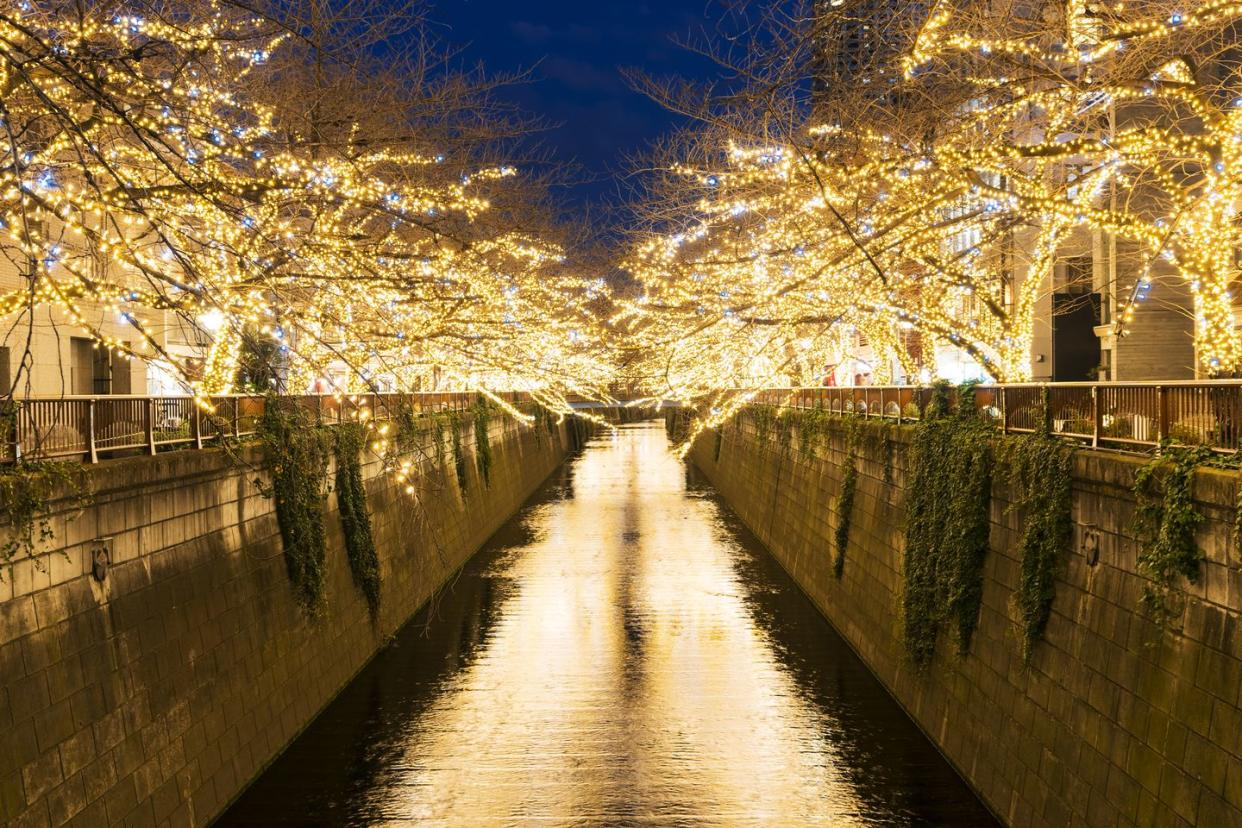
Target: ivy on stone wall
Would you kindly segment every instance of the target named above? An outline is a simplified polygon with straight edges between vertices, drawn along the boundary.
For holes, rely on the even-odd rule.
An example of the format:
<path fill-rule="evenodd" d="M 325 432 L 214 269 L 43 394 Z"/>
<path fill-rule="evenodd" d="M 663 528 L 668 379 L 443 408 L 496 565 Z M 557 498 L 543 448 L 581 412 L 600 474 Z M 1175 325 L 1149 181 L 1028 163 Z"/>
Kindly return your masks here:
<path fill-rule="evenodd" d="M 435 468 L 441 472 L 447 472 L 446 456 L 447 423 L 441 419 L 435 419 L 432 427 L 433 439 L 433 449 Z"/>
<path fill-rule="evenodd" d="M 777 410 L 771 405 L 754 405 L 748 410 L 755 426 L 757 440 L 761 444 L 766 443 L 771 436 L 777 419 Z"/>
<path fill-rule="evenodd" d="M 763 404 L 745 408 L 761 443 L 777 439 L 783 454 L 796 433 L 801 458 L 809 460 L 831 431 L 845 431 L 849 455 L 835 503 L 833 572 L 842 576 L 858 473 L 856 448 L 865 443 L 870 451 L 882 453 L 884 482 L 892 484 L 897 432 L 910 434 L 905 477 L 907 525 L 902 602 L 903 633 L 911 659 L 922 667 L 931 661 L 941 628 L 951 625 L 959 652 L 967 652 L 979 619 L 983 582 L 983 565 L 988 551 L 993 467 L 1001 468 L 1011 495 L 1011 508 L 1021 513 L 1020 576 L 1013 598 L 1024 660 L 1029 660 L 1048 623 L 1058 580 L 1071 549 L 1073 444 L 1044 433 L 1020 436 L 1002 435 L 969 404 L 970 386 L 958 390 L 965 403 L 952 412 L 948 384 L 936 387 L 923 419 L 909 427 L 818 410 L 783 410 Z M 1224 464 L 1204 447 L 1167 447 L 1137 475 L 1135 489 L 1138 502 L 1139 571 L 1147 580 L 1141 605 L 1163 627 L 1181 610 L 1177 578 L 1197 581 L 1204 556 L 1193 535 L 1204 518 L 1195 510 L 1191 492 L 1194 468 L 1203 463 Z M 1242 549 L 1242 484 L 1238 486 L 1235 541 Z M 719 459 L 720 433 L 714 458 Z"/>
<path fill-rule="evenodd" d="M 835 554 L 833 564 L 833 572 L 839 580 L 843 575 L 846 552 L 848 546 L 857 476 L 856 461 L 852 451 L 846 461 L 840 491 L 836 505 L 837 524 L 834 531 Z"/>
<path fill-rule="evenodd" d="M 537 445 L 542 445 L 545 431 L 548 437 L 555 434 L 556 424 L 555 417 L 550 409 L 535 403 L 532 413 L 533 420 L 531 425 L 534 430 L 534 434 Z"/>
<path fill-rule="evenodd" d="M 85 477 L 81 464 L 74 462 L 37 461 L 20 463 L 0 469 L 0 520 L 7 528 L 0 546 L 0 563 L 7 564 L 17 557 L 35 555 L 39 544 L 52 540 L 54 536 L 51 526 L 51 519 L 57 504 L 64 504 L 71 511 L 79 511 L 90 504 L 91 498 L 85 487 Z M 5 574 L 0 570 L 0 582 Z"/>
<path fill-rule="evenodd" d="M 1208 447 L 1176 447 L 1165 445 L 1157 455 L 1136 473 L 1134 489 L 1137 505 L 1135 525 L 1140 548 L 1137 560 L 1137 571 L 1146 578 L 1139 604 L 1162 629 L 1181 613 L 1180 593 L 1176 586 L 1179 577 L 1194 583 L 1198 581 L 1204 556 L 1195 539 L 1195 532 L 1205 518 L 1195 508 L 1192 489 L 1195 469 L 1213 457 Z"/>
<path fill-rule="evenodd" d="M 453 414 L 449 421 L 451 436 L 451 444 L 455 475 L 459 488 L 464 499 L 468 492 L 468 486 L 466 458 L 462 447 L 461 430 L 461 420 Z"/>
<path fill-rule="evenodd" d="M 1021 635 L 1023 660 L 1029 662 L 1034 646 L 1042 637 L 1051 613 L 1057 578 L 1065 566 L 1072 539 L 1072 498 L 1071 494 L 1073 449 L 1070 445 L 1044 432 L 1005 439 L 1001 444 L 1013 501 L 1010 509 L 1020 511 L 1023 529 L 1020 544 L 1020 579 L 1014 598 Z"/>
<path fill-rule="evenodd" d="M 570 433 L 574 450 L 578 450 L 584 447 L 592 429 L 590 421 L 576 416 L 571 416 L 568 421 Z M 688 432 L 690 418 L 689 413 L 683 411 L 679 427 L 683 434 Z"/>
<path fill-rule="evenodd" d="M 774 427 L 776 436 L 782 457 L 787 457 L 792 453 L 794 439 L 797 432 L 796 424 L 798 412 L 794 409 L 782 408 L 777 411 L 776 421 Z"/>
<path fill-rule="evenodd" d="M 949 411 L 947 385 L 938 385 L 923 419 L 914 427 L 907 483 L 907 536 L 904 557 L 905 587 L 902 598 L 904 642 L 913 661 L 920 667 L 930 663 L 941 626 L 949 622 L 955 629 L 959 653 L 968 651 L 979 616 L 982 592 L 982 567 L 988 549 L 993 456 L 991 426 L 974 414 L 974 405 L 962 404 L 957 414 Z"/>
<path fill-rule="evenodd" d="M 896 452 L 897 442 L 887 435 L 883 439 L 883 465 L 882 469 L 883 481 L 887 486 L 892 486 L 895 480 L 894 475 L 894 456 Z"/>
<path fill-rule="evenodd" d="M 475 443 L 475 452 L 476 466 L 486 486 L 490 487 L 492 463 L 492 456 L 489 425 L 493 407 L 485 400 L 481 399 L 474 405 L 473 420 L 473 428 Z"/>
<path fill-rule="evenodd" d="M 355 583 L 365 595 L 372 615 L 377 614 L 380 598 L 380 568 L 373 537 L 361 464 L 361 455 L 367 441 L 367 429 L 359 424 L 345 424 L 337 429 L 335 447 L 336 468 L 335 485 L 339 512 L 350 569 Z"/>
<path fill-rule="evenodd" d="M 798 432 L 799 454 L 805 461 L 813 458 L 817 448 L 824 438 L 831 415 L 822 409 L 805 409 L 799 411 Z"/>
<path fill-rule="evenodd" d="M 396 452 L 400 454 L 407 454 L 415 450 L 418 445 L 422 435 L 421 424 L 425 416 L 413 404 L 400 404 L 390 410 L 389 414 L 392 424 L 392 438 Z"/>
<path fill-rule="evenodd" d="M 666 434 L 670 443 L 677 444 L 682 442 L 688 432 L 689 414 L 686 409 L 669 407 L 663 411 Z M 572 419 L 571 421 L 571 436 L 572 434 Z"/>
<path fill-rule="evenodd" d="M 1242 558 L 1242 473 L 1235 475 L 1235 499 L 1233 529 L 1233 542 L 1235 553 Z"/>
<path fill-rule="evenodd" d="M 297 600 L 307 611 L 314 612 L 321 607 L 323 599 L 326 538 L 324 521 L 329 442 L 323 428 L 316 425 L 309 413 L 293 400 L 269 394 L 257 433 L 264 447 L 264 466 L 270 477 L 270 486 L 260 482 L 261 492 L 274 499 L 287 567 Z"/>

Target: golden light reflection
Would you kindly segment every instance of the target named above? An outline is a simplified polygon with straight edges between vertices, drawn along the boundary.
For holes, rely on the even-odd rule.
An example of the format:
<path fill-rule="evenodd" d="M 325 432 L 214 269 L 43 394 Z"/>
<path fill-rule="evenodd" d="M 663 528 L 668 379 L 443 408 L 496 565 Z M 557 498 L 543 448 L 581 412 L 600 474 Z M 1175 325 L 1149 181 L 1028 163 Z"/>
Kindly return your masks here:
<path fill-rule="evenodd" d="M 684 470 L 657 424 L 647 423 L 598 438 L 574 464 L 572 498 L 541 506 L 527 521 L 537 540 L 501 558 L 488 573 L 512 590 L 497 603 L 494 622 L 474 658 L 408 727 L 402 756 L 374 786 L 382 792 L 370 815 L 391 823 L 498 825 L 519 822 L 591 824 L 620 820 L 666 824 L 862 824 L 867 809 L 828 735 L 838 729 L 826 712 L 803 693 L 746 599 L 737 543 L 721 530 L 717 504 L 687 494 Z"/>

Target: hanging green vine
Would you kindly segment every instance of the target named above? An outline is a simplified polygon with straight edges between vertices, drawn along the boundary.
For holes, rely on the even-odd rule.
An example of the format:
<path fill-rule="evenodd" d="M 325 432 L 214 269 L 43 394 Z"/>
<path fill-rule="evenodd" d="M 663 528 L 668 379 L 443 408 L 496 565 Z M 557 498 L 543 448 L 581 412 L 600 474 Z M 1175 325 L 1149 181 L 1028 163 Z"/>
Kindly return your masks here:
<path fill-rule="evenodd" d="M 713 462 L 717 463 L 719 462 L 722 448 L 723 438 L 723 432 L 719 427 L 715 431 L 713 458 Z"/>
<path fill-rule="evenodd" d="M 1195 539 L 1195 532 L 1205 518 L 1195 508 L 1192 489 L 1195 468 L 1212 458 L 1208 447 L 1176 447 L 1163 445 L 1160 453 L 1136 473 L 1134 490 L 1137 506 L 1135 525 L 1140 548 L 1137 560 L 1137 570 L 1146 580 L 1139 603 L 1162 630 L 1181 612 L 1181 603 L 1176 583 L 1180 576 L 1193 583 L 1198 581 L 1204 556 Z"/>
<path fill-rule="evenodd" d="M 574 450 L 578 450 L 584 447 L 591 433 L 591 422 L 580 417 L 572 416 L 568 421 L 572 437 Z M 690 417 L 689 412 L 682 411 L 678 421 L 684 424 L 677 426 L 682 436 L 678 439 L 684 439 L 684 435 L 688 432 Z"/>
<path fill-rule="evenodd" d="M 410 453 L 416 447 L 421 436 L 420 421 L 424 416 L 411 404 L 400 404 L 391 410 L 390 417 L 393 425 L 392 436 L 396 453 L 402 454 Z"/>
<path fill-rule="evenodd" d="M 833 572 L 839 580 L 843 575 L 846 552 L 848 544 L 857 479 L 856 460 L 851 452 L 846 462 L 840 491 L 836 505 L 837 524 L 834 531 L 835 554 L 833 564 Z"/>
<path fill-rule="evenodd" d="M 463 499 L 467 496 L 468 490 L 467 469 L 466 460 L 462 446 L 461 431 L 461 420 L 454 415 L 450 420 L 451 442 L 455 474 Z"/>
<path fill-rule="evenodd" d="M 755 405 L 750 408 L 750 414 L 756 429 L 756 436 L 760 444 L 766 443 L 770 437 L 776 420 L 776 410 L 773 406 L 765 405 Z"/>
<path fill-rule="evenodd" d="M 493 460 L 490 439 L 491 406 L 483 399 L 474 405 L 473 428 L 475 443 L 476 466 L 484 482 L 485 486 L 490 487 L 491 479 L 491 472 Z"/>
<path fill-rule="evenodd" d="M 314 423 L 306 410 L 299 407 L 295 401 L 268 395 L 257 433 L 264 446 L 265 467 L 271 478 L 270 486 L 260 485 L 264 494 L 274 499 L 287 568 L 299 603 L 310 612 L 317 611 L 323 602 L 326 537 L 324 524 L 325 488 L 328 460 L 328 446 L 324 431 Z"/>
<path fill-rule="evenodd" d="M 1070 445 L 1044 432 L 1006 439 L 1002 444 L 1008 480 L 1014 499 L 1011 509 L 1021 511 L 1023 531 L 1020 543 L 1020 580 L 1013 600 L 1018 613 L 1024 661 L 1029 662 L 1034 646 L 1042 637 L 1051 613 L 1057 576 L 1062 571 L 1069 553 L 1073 532 L 1071 491 L 1073 450 Z"/>
<path fill-rule="evenodd" d="M 367 435 L 365 427 L 359 424 L 345 424 L 337 429 L 335 447 L 336 466 L 335 483 L 338 507 L 349 565 L 355 583 L 365 596 L 373 616 L 378 612 L 380 597 L 380 568 L 373 537 L 361 464 L 361 454 L 366 443 Z"/>
<path fill-rule="evenodd" d="M 15 557 L 34 555 L 39 544 L 52 540 L 54 536 L 51 521 L 55 507 L 61 504 L 67 505 L 70 511 L 79 511 L 90 504 L 91 497 L 85 488 L 85 478 L 81 465 L 75 462 L 36 461 L 20 463 L 0 469 L 0 522 L 8 527 L 0 548 L 0 563 L 9 564 Z"/>
<path fill-rule="evenodd" d="M 782 408 L 778 410 L 775 426 L 776 435 L 780 451 L 782 456 L 789 456 L 792 451 L 794 438 L 797 431 L 796 424 L 799 412 L 794 409 Z"/>
<path fill-rule="evenodd" d="M 974 414 L 974 405 L 962 404 L 957 415 L 949 412 L 947 385 L 938 385 L 924 418 L 914 429 L 910 459 L 907 502 L 907 538 L 904 556 L 903 632 L 908 651 L 916 665 L 924 666 L 931 661 L 941 624 L 950 621 L 955 628 L 959 652 L 966 652 L 978 621 L 982 592 L 982 567 L 988 548 L 992 469 L 991 426 Z"/>
<path fill-rule="evenodd" d="M 798 438 L 800 455 L 805 461 L 813 458 L 816 449 L 825 434 L 828 423 L 829 414 L 821 409 L 805 409 L 799 411 L 799 421 Z"/>
<path fill-rule="evenodd" d="M 663 414 L 667 436 L 670 443 L 679 444 L 683 441 L 688 430 L 688 413 L 685 409 L 673 407 L 664 408 Z M 570 432 L 572 437 L 574 426 L 572 417 L 570 423 Z"/>
<path fill-rule="evenodd" d="M 859 419 L 851 418 L 845 421 L 846 458 L 842 474 L 841 486 L 834 508 L 837 519 L 837 524 L 834 530 L 833 543 L 834 548 L 833 567 L 834 575 L 839 579 L 843 576 L 845 559 L 848 545 L 857 480 L 858 450 L 864 439 L 864 423 Z M 817 410 L 801 411 L 804 417 L 815 424 L 816 439 L 821 436 L 824 423 L 823 412 Z"/>
<path fill-rule="evenodd" d="M 895 457 L 897 442 L 887 435 L 883 440 L 883 457 L 882 478 L 884 483 L 888 486 L 894 485 L 894 458 Z"/>
<path fill-rule="evenodd" d="M 447 472 L 446 458 L 446 453 L 447 425 L 445 421 L 437 418 L 433 422 L 432 428 L 433 440 L 433 447 L 435 462 L 435 467 L 442 472 Z"/>
<path fill-rule="evenodd" d="M 1233 523 L 1233 543 L 1235 552 L 1242 557 L 1242 471 L 1234 476 L 1235 494 L 1234 520 Z"/>
<path fill-rule="evenodd" d="M 534 433 L 536 444 L 542 446 L 545 434 L 550 437 L 555 433 L 555 421 L 553 413 L 547 408 L 539 404 L 535 404 L 532 414 L 533 418 L 532 426 Z"/>

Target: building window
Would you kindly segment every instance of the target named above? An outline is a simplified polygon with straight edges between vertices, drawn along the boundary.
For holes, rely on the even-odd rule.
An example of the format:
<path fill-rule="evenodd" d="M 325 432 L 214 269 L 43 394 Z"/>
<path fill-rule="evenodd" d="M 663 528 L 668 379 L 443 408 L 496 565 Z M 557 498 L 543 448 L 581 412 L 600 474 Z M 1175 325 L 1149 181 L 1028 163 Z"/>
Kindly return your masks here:
<path fill-rule="evenodd" d="M 71 337 L 70 383 L 72 394 L 90 396 L 131 393 L 130 366 L 127 360 L 103 347 L 97 347 L 94 341 L 85 337 Z"/>
<path fill-rule="evenodd" d="M 1071 295 L 1085 295 L 1091 293 L 1093 288 L 1093 260 L 1091 254 L 1069 257 L 1063 264 L 1063 279 L 1058 292 Z"/>

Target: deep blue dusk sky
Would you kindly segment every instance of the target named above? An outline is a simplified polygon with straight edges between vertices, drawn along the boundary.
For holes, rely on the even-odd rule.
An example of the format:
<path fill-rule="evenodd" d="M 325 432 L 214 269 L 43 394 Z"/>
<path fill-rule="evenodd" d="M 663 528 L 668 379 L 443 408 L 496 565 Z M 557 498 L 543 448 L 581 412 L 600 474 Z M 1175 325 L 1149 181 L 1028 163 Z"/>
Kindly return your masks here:
<path fill-rule="evenodd" d="M 714 31 L 721 9 L 713 0 L 659 0 L 655 2 L 608 2 L 604 0 L 553 0 L 549 2 L 517 2 L 501 0 L 438 0 L 430 13 L 435 32 L 450 44 L 466 47 L 460 59 L 467 63 L 482 62 L 489 71 L 504 72 L 536 66 L 533 83 L 506 90 L 506 96 L 527 111 L 560 125 L 542 137 L 561 161 L 576 161 L 593 180 L 574 187 L 568 195 L 573 206 L 615 201 L 618 175 L 625 170 L 625 159 L 684 121 L 630 88 L 619 69 L 636 66 L 653 75 L 675 75 L 699 80 L 711 78 L 717 71 L 710 62 L 681 48 L 676 41 L 701 40 L 703 30 Z"/>

